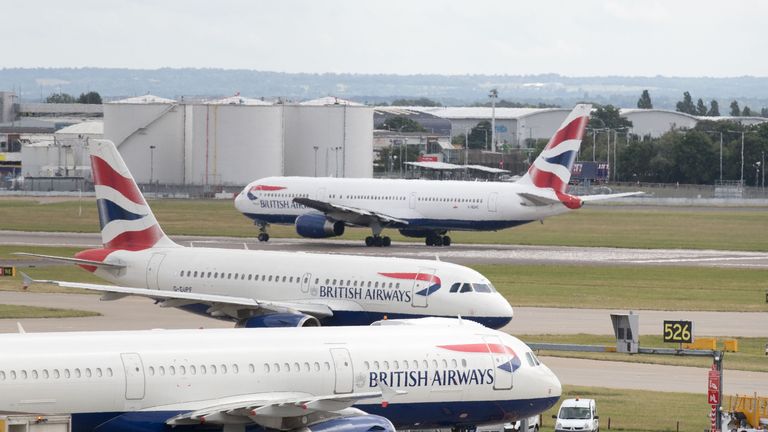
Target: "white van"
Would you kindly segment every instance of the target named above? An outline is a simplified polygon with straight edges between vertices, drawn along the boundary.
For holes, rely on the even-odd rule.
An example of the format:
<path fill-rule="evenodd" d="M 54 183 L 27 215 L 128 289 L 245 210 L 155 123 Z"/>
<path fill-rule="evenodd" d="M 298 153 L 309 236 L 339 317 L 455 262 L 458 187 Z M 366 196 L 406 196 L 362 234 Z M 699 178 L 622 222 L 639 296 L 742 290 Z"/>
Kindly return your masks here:
<path fill-rule="evenodd" d="M 599 432 L 599 417 L 596 409 L 596 405 L 594 399 L 582 399 L 578 398 L 572 399 L 567 399 L 562 402 L 557 415 L 551 416 L 556 419 L 555 428 L 555 432 L 569 432 L 574 431 L 595 432 Z"/>
<path fill-rule="evenodd" d="M 525 421 L 526 426 L 527 424 L 527 429 L 524 427 L 524 421 L 518 421 L 510 423 L 504 424 L 504 432 L 538 432 L 540 428 L 541 422 L 541 415 L 537 415 L 527 418 Z"/>

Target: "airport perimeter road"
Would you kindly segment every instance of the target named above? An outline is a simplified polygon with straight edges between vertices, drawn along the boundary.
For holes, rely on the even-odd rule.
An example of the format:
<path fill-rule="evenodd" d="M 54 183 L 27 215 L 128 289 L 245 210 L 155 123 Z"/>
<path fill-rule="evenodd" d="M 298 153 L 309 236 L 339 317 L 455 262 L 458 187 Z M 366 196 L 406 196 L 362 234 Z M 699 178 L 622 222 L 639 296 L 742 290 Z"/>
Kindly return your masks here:
<path fill-rule="evenodd" d="M 618 362 L 563 358 L 542 356 L 541 360 L 556 374 L 563 384 L 594 387 L 623 388 L 656 391 L 702 393 L 702 401 L 706 397 L 707 387 L 708 368 L 701 368 Z M 728 370 L 727 355 L 724 361 L 723 394 L 768 394 L 768 373 Z"/>
<path fill-rule="evenodd" d="M 527 307 L 514 307 L 514 318 L 503 330 L 511 334 L 519 335 L 552 334 L 577 334 L 581 333 L 611 335 L 613 331 L 609 314 L 614 313 L 627 314 L 628 310 L 543 308 Z M 639 310 L 633 312 L 640 316 L 640 335 L 663 335 L 663 320 L 689 320 L 694 322 L 695 334 L 703 336 L 721 336 L 764 337 L 768 336 L 768 312 L 716 312 Z"/>
<path fill-rule="evenodd" d="M 273 239 L 266 243 L 239 238 L 184 236 L 171 236 L 180 244 L 187 245 L 229 248 L 245 248 L 261 250 L 300 251 L 304 252 L 396 256 L 410 258 L 433 259 L 438 256 L 445 261 L 463 264 L 574 264 L 597 265 L 673 265 L 719 267 L 768 268 L 768 253 L 708 250 L 664 249 L 636 249 L 545 246 L 463 244 L 456 244 L 449 247 L 427 247 L 420 243 L 410 243 L 398 242 L 387 248 L 365 247 L 361 241 L 342 240 Z M 70 246 L 87 248 L 100 246 L 100 235 L 95 233 L 52 233 L 0 231 L 0 244 L 15 245 Z"/>

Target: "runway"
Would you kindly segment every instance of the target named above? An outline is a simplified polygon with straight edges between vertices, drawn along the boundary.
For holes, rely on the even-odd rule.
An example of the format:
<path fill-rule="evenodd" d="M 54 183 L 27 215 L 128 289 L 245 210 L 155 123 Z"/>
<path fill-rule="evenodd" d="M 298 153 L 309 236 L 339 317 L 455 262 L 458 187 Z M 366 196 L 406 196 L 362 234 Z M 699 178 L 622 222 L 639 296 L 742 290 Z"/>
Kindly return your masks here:
<path fill-rule="evenodd" d="M 587 265 L 677 265 L 711 267 L 768 268 L 768 252 L 753 252 L 677 249 L 635 249 L 592 247 L 538 246 L 516 245 L 456 244 L 449 247 L 427 247 L 420 243 L 396 242 L 389 248 L 365 247 L 360 241 L 344 240 L 275 239 L 265 243 L 249 239 L 225 237 L 171 236 L 179 244 L 198 247 L 245 248 L 256 250 L 298 251 L 320 253 L 397 256 L 407 258 L 432 259 L 438 257 L 442 260 L 465 265 L 478 264 L 564 264 Z M 100 235 L 95 233 L 51 233 L 0 231 L 0 244 L 11 245 L 65 246 L 88 248 L 101 246 Z"/>
<path fill-rule="evenodd" d="M 139 330 L 161 328 L 169 329 L 182 328 L 232 328 L 232 323 L 195 315 L 171 308 L 162 310 L 149 299 L 130 297 L 115 301 L 100 301 L 98 295 L 76 294 L 48 294 L 21 292 L 0 292 L 0 304 L 14 304 L 83 309 L 99 312 L 103 316 L 83 318 L 0 320 L 0 333 L 16 333 L 18 321 L 27 332 L 115 330 Z M 630 363 L 544 357 L 544 361 L 558 376 L 564 384 L 585 386 L 699 393 L 706 392 L 707 368 L 681 367 Z M 552 329 L 548 327 L 540 327 L 540 323 L 548 321 L 556 310 L 542 310 L 538 308 L 516 308 L 516 318 L 504 330 L 516 335 L 550 333 Z M 728 370 L 724 381 L 726 394 L 748 394 L 756 391 L 760 394 L 768 394 L 768 373 L 763 373 Z M 604 328 L 610 333 L 610 322 L 606 315 L 601 321 L 602 311 L 595 311 L 594 325 L 605 320 Z M 583 330 L 580 324 L 570 326 L 577 330 Z M 601 329 L 597 334 L 606 334 L 605 329 Z"/>

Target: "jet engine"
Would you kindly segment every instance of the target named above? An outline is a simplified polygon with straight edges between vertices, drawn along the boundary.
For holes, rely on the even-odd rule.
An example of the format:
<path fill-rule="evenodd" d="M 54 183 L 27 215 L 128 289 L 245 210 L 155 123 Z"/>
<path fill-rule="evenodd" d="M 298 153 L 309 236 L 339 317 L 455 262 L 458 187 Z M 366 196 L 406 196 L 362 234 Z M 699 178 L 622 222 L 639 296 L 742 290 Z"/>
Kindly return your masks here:
<path fill-rule="evenodd" d="M 300 215 L 296 219 L 295 224 L 297 233 L 302 237 L 313 238 L 325 238 L 343 235 L 345 228 L 344 222 L 339 221 L 334 222 L 327 219 L 325 215 L 314 213 Z"/>
<path fill-rule="evenodd" d="M 332 419 L 308 426 L 307 429 L 312 432 L 395 432 L 395 428 L 389 420 L 383 417 L 375 415 L 362 415 Z"/>
<path fill-rule="evenodd" d="M 274 313 L 255 316 L 241 320 L 237 323 L 237 327 L 242 328 L 262 328 L 285 327 L 319 327 L 321 322 L 315 317 L 303 314 L 281 313 Z"/>

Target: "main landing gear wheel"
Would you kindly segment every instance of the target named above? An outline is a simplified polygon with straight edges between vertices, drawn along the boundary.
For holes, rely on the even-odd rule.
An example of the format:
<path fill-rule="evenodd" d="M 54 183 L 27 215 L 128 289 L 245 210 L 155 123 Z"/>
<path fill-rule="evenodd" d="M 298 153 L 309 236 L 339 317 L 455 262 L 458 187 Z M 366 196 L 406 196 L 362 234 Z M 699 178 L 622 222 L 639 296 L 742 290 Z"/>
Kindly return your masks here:
<path fill-rule="evenodd" d="M 451 242 L 451 238 L 448 236 L 430 235 L 425 238 L 425 244 L 428 246 L 450 246 Z"/>
<path fill-rule="evenodd" d="M 264 232 L 263 232 L 258 235 L 258 240 L 261 242 L 266 242 L 268 241 L 270 237 L 268 233 Z"/>
<path fill-rule="evenodd" d="M 387 247 L 391 245 L 391 239 L 387 236 L 381 236 L 375 235 L 377 236 L 370 236 L 366 237 L 365 242 L 366 246 L 371 247 L 371 246 L 380 247 Z"/>

